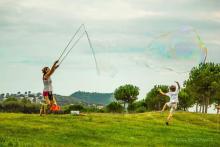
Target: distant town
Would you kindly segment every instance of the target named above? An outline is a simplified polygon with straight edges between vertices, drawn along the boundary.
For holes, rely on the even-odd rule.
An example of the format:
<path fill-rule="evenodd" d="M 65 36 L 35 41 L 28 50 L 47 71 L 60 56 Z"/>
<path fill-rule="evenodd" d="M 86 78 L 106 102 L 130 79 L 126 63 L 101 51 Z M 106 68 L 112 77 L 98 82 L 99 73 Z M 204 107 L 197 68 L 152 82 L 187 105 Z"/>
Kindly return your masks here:
<path fill-rule="evenodd" d="M 41 102 L 43 99 L 42 93 L 38 92 L 39 93 L 32 93 L 31 91 L 27 91 L 23 93 L 19 92 L 15 93 L 17 94 L 11 93 L 4 93 L 0 94 L 0 100 L 4 100 L 9 98 L 13 98 L 11 97 L 19 99 L 25 99 L 23 98 L 27 99 L 32 103 L 41 103 Z"/>
<path fill-rule="evenodd" d="M 114 100 L 113 95 L 113 93 L 103 93 L 89 92 L 77 91 L 72 94 L 68 96 L 64 96 L 56 94 L 54 94 L 55 98 L 59 105 L 64 106 L 64 105 L 79 104 L 85 105 L 91 107 L 96 107 L 99 109 L 103 108 L 106 105 L 110 103 Z M 20 91 L 16 93 L 1 93 L 0 96 L 0 101 L 3 101 L 9 98 L 15 98 L 19 100 L 25 99 L 30 101 L 31 103 L 36 104 L 41 104 L 41 103 L 43 100 L 44 99 L 42 93 L 38 92 L 37 93 L 30 91 L 26 91 L 22 93 Z"/>

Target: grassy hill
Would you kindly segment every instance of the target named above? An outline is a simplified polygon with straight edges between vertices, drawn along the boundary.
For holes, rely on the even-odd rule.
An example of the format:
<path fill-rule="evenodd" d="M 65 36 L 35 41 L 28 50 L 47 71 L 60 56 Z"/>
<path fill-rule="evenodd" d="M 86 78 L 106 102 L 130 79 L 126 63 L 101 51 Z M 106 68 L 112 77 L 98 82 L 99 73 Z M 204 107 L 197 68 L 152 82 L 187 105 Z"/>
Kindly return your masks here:
<path fill-rule="evenodd" d="M 0 113 L 0 146 L 66 146 L 79 146 L 96 147 L 100 146 L 109 147 L 122 146 L 126 147 L 153 146 L 191 146 L 195 147 L 210 146 L 220 146 L 220 115 L 208 114 L 201 114 L 181 112 L 176 113 L 170 126 L 165 126 L 164 123 L 167 113 L 161 115 L 159 112 L 150 112 L 149 113 L 135 114 L 102 114 L 92 113 L 85 116 L 59 115 L 49 115 L 41 117 L 37 115 L 31 114 Z"/>

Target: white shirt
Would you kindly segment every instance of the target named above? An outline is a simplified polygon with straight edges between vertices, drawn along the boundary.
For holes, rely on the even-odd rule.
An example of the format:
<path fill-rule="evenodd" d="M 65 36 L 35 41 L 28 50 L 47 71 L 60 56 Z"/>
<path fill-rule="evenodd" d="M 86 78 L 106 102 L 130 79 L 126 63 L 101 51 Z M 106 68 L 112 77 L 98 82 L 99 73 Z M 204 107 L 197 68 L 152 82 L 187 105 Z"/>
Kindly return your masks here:
<path fill-rule="evenodd" d="M 176 92 L 171 92 L 171 91 L 165 94 L 170 98 L 170 102 L 172 103 L 173 102 L 178 103 L 179 102 L 178 98 L 179 90 L 174 91 Z"/>
<path fill-rule="evenodd" d="M 52 81 L 51 78 L 46 79 L 48 80 L 43 80 L 44 86 L 44 91 L 53 91 L 52 85 Z"/>

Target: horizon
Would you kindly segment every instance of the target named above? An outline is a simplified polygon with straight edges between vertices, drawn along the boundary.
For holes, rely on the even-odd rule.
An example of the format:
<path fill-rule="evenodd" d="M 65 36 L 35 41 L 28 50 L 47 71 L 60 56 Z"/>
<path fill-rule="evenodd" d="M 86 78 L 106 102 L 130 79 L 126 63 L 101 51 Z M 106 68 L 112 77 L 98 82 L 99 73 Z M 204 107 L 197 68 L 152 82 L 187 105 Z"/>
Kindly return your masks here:
<path fill-rule="evenodd" d="M 211 114 L 216 114 L 215 105 L 216 104 L 212 104 L 208 109 L 208 112 L 206 113 Z M 193 106 L 189 108 L 188 109 L 189 112 L 196 112 L 196 105 Z M 88 91 L 83 91 L 77 90 L 79 91 L 76 91 L 73 93 L 69 95 L 60 95 L 62 96 L 70 96 L 75 93 L 78 92 L 86 92 Z M 87 93 L 92 93 L 107 94 L 113 94 L 114 96 L 114 93 L 105 93 L 93 92 L 89 92 Z M 31 90 L 31 94 L 35 94 L 40 93 L 42 94 L 42 92 L 38 92 L 34 93 L 36 92 L 33 93 Z M 26 92 L 29 93 L 27 92 L 29 91 L 25 91 L 25 92 L 21 93 L 23 92 L 20 93 L 23 94 Z M 61 94 L 54 93 L 55 95 L 59 95 Z M 143 100 L 139 98 L 137 101 L 139 100 Z M 17 94 L 15 93 L 9 93 L 12 94 Z M 145 99 L 145 98 L 146 97 L 142 98 Z M 1 92 L 0 94 L 2 94 Z"/>

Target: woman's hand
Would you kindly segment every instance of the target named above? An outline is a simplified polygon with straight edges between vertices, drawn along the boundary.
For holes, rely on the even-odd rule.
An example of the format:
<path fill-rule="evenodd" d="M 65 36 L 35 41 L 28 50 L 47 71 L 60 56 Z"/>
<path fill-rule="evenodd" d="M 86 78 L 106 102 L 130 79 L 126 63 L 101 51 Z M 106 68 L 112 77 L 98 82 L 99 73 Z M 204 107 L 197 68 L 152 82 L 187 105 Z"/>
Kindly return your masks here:
<path fill-rule="evenodd" d="M 56 69 L 60 66 L 58 65 L 57 65 L 59 61 L 60 60 L 56 60 L 54 63 L 53 67 L 51 68 L 55 67 L 53 68 Z"/>
<path fill-rule="evenodd" d="M 59 61 L 60 60 L 56 60 L 54 63 L 55 66 Z"/>

